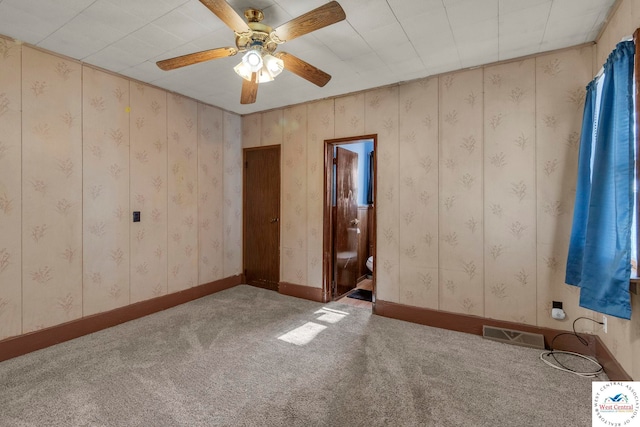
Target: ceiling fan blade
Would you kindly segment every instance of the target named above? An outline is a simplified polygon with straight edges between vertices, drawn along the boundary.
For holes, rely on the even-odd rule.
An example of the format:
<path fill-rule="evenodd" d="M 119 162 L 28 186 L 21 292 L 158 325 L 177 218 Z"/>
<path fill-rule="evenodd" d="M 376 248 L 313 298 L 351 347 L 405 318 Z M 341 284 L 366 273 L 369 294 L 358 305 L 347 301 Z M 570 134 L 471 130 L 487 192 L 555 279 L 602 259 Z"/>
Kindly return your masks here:
<path fill-rule="evenodd" d="M 184 55 L 164 60 L 158 61 L 157 66 L 163 70 L 167 71 L 202 62 L 215 59 L 232 56 L 238 53 L 237 48 L 227 47 L 223 47 Z"/>
<path fill-rule="evenodd" d="M 235 32 L 238 33 L 242 33 L 250 31 L 250 29 L 244 19 L 239 15 L 235 11 L 225 0 L 199 0 L 205 6 L 223 22 Z"/>
<path fill-rule="evenodd" d="M 255 102 L 257 97 L 258 83 L 258 75 L 254 72 L 251 77 L 251 81 L 244 79 L 243 80 L 241 96 L 241 104 L 250 104 Z"/>
<path fill-rule="evenodd" d="M 320 87 L 325 86 L 331 78 L 330 75 L 315 67 L 295 56 L 289 53 L 284 52 L 280 52 L 275 55 L 283 60 L 284 68 Z"/>
<path fill-rule="evenodd" d="M 292 20 L 276 28 L 274 32 L 277 37 L 282 41 L 289 41 L 293 39 L 319 29 L 338 22 L 344 20 L 346 17 L 345 13 L 341 6 L 336 1 L 332 1 Z"/>

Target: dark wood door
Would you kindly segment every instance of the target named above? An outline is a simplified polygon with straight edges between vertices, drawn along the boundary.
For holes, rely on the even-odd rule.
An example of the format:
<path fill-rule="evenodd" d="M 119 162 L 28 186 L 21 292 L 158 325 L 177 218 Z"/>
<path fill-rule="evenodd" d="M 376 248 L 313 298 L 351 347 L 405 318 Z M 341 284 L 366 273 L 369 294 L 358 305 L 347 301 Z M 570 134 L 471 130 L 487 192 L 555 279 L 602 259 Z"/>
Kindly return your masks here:
<path fill-rule="evenodd" d="M 244 268 L 246 280 L 248 284 L 278 291 L 279 276 L 280 234 L 280 146 L 244 150 L 244 239 Z"/>
<path fill-rule="evenodd" d="M 357 194 L 358 154 L 342 148 L 336 147 L 336 218 L 335 233 L 334 266 L 335 288 L 334 297 L 339 296 L 356 287 L 358 272 L 358 213 Z"/>

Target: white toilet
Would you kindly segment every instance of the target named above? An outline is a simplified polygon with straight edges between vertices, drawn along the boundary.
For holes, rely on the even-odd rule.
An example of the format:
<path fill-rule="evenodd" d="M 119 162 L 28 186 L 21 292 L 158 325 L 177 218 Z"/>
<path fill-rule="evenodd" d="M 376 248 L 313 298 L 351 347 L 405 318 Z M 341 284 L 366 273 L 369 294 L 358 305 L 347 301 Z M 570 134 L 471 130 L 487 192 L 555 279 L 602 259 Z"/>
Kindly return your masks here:
<path fill-rule="evenodd" d="M 366 266 L 370 273 L 372 274 L 373 272 L 373 256 L 369 256 L 366 262 Z"/>

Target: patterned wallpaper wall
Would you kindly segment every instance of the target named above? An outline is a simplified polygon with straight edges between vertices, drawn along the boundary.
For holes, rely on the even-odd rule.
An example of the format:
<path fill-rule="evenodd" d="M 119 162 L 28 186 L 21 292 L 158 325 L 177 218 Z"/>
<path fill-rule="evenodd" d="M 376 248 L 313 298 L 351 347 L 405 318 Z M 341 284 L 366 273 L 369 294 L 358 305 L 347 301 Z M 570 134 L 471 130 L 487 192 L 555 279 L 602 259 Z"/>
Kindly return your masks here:
<path fill-rule="evenodd" d="M 241 273 L 241 155 L 241 117 L 179 96 L 0 38 L 0 229 L 0 340 Z M 142 222 L 132 223 L 132 210 L 141 210 Z"/>
<path fill-rule="evenodd" d="M 1 238 L 0 243 L 0 339 L 22 333 L 22 289 L 21 285 L 22 269 L 21 253 L 22 249 L 22 232 L 21 228 L 22 208 L 21 196 L 22 192 L 21 117 L 21 49 L 13 43 L 0 38 L 0 98 L 0 234 Z"/>
<path fill-rule="evenodd" d="M 282 144 L 282 230 L 281 280 L 311 287 L 322 287 L 321 240 L 323 153 L 323 139 L 378 134 L 377 255 L 377 297 L 381 300 L 568 330 L 574 318 L 594 314 L 578 308 L 577 290 L 563 283 L 575 187 L 577 148 L 585 86 L 593 74 L 593 47 L 579 47 L 523 60 L 442 75 L 405 84 L 243 117 L 243 147 Z M 563 300 L 570 318 L 562 324 L 550 318 L 551 299 Z M 589 323 L 577 326 L 593 331 Z"/>
<path fill-rule="evenodd" d="M 28 48 L 22 48 L 22 55 L 22 246 L 22 332 L 29 332 L 71 320 L 82 316 L 82 210 L 82 106 L 81 65 Z"/>
<path fill-rule="evenodd" d="M 130 263 L 129 154 L 129 114 L 126 109 L 130 103 L 129 83 L 126 79 L 85 67 L 83 71 L 83 120 L 87 125 L 83 127 L 83 219 L 83 307 L 83 314 L 88 315 L 116 308 L 129 303 L 130 281 Z"/>

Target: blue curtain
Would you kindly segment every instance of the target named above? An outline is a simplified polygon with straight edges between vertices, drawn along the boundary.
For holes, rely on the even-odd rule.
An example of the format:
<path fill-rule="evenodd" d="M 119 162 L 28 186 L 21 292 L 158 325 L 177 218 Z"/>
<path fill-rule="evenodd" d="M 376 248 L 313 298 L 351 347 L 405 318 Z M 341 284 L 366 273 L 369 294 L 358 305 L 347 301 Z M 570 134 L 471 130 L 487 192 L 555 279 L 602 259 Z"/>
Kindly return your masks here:
<path fill-rule="evenodd" d="M 596 102 L 596 84 L 595 80 L 588 85 L 582 129 L 573 224 L 566 270 L 566 283 L 580 287 L 580 306 L 596 311 L 621 318 L 630 319 L 631 313 L 629 289 L 632 215 L 633 209 L 634 156 L 633 119 L 633 60 L 635 49 L 633 42 L 620 42 L 605 63 L 599 106 Z M 598 120 L 594 128 L 594 115 Z"/>

